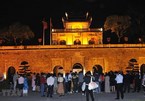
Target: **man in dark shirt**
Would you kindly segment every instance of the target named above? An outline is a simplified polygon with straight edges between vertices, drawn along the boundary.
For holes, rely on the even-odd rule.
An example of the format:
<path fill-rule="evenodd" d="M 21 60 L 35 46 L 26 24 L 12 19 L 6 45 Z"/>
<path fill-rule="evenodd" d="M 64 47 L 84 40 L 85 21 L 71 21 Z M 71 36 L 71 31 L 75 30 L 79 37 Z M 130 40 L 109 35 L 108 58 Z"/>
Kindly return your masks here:
<path fill-rule="evenodd" d="M 131 76 L 128 70 L 127 72 L 124 76 L 124 93 L 125 93 L 127 89 L 128 94 L 130 91 L 130 86 L 131 80 Z"/>
<path fill-rule="evenodd" d="M 86 96 L 86 101 L 89 101 L 89 94 L 92 100 L 93 101 L 94 101 L 93 90 L 89 90 L 88 87 L 89 82 L 90 84 L 91 78 L 91 72 L 89 71 L 87 72 L 86 73 L 84 79 L 85 84 L 86 82 L 86 90 L 85 88 Z"/>

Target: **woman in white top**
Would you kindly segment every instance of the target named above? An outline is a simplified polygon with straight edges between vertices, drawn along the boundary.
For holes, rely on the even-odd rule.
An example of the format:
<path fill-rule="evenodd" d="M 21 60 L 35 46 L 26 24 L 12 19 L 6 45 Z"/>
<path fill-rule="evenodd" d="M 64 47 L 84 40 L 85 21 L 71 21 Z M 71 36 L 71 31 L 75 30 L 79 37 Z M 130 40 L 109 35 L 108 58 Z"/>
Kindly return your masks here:
<path fill-rule="evenodd" d="M 61 96 L 64 96 L 64 81 L 63 74 L 59 73 L 58 76 L 58 78 L 57 82 L 58 80 L 58 85 L 57 92 L 61 98 Z"/>
<path fill-rule="evenodd" d="M 110 77 L 108 73 L 106 73 L 105 78 L 105 91 L 106 93 L 110 93 Z"/>

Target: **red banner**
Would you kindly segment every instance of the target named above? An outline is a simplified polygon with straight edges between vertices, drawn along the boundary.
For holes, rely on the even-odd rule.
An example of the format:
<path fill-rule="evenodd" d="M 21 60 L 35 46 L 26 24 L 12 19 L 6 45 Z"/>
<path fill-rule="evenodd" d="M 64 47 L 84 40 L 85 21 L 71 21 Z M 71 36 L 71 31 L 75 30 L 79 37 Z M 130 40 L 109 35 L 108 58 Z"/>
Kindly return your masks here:
<path fill-rule="evenodd" d="M 48 25 L 46 21 L 42 21 L 43 27 L 44 30 L 48 28 Z"/>

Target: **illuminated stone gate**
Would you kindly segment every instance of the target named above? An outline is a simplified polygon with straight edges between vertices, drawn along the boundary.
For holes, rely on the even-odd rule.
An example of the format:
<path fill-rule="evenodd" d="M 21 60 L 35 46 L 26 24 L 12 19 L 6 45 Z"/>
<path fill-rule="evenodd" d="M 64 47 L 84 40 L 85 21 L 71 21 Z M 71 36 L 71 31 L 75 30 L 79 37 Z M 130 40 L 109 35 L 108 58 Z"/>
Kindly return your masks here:
<path fill-rule="evenodd" d="M 111 71 L 116 71 L 121 70 L 126 73 L 126 70 L 131 70 L 140 71 L 140 67 L 143 72 L 145 72 L 145 44 L 103 44 L 102 41 L 102 29 L 100 28 L 91 29 L 90 26 L 92 19 L 91 17 L 86 17 L 86 19 L 82 21 L 68 21 L 70 20 L 66 18 L 61 20 L 63 20 L 64 29 L 52 29 L 51 38 L 51 45 L 47 45 L 21 46 L 1 46 L 0 49 L 0 73 L 2 73 L 6 74 L 8 70 L 9 67 L 13 66 L 17 72 L 20 68 L 20 66 L 23 61 L 25 61 L 29 63 L 29 65 L 27 65 L 29 71 L 38 73 L 43 72 L 47 73 L 48 72 L 52 72 L 59 73 L 57 72 L 67 73 L 71 71 L 77 71 L 78 73 L 78 69 L 75 68 L 79 68 L 79 71 L 83 70 L 84 72 L 89 71 L 93 71 L 94 68 L 101 70 L 103 73 L 113 70 Z M 129 60 L 134 59 L 138 62 L 133 62 Z M 27 71 L 26 69 L 25 72 Z"/>
<path fill-rule="evenodd" d="M 66 73 L 73 69 L 74 64 L 78 63 L 82 66 L 82 70 L 85 72 L 89 70 L 92 71 L 93 67 L 96 65 L 100 65 L 102 68 L 104 73 L 107 72 L 111 70 L 116 71 L 121 70 L 125 72 L 127 67 L 129 66 L 129 62 L 132 58 L 137 60 L 138 68 L 135 68 L 139 71 L 140 71 L 140 67 L 142 67 L 141 69 L 144 70 L 145 58 L 145 45 L 143 45 L 140 48 L 138 44 L 134 45 L 129 45 L 125 47 L 122 47 L 126 45 L 119 44 L 121 45 L 101 45 L 92 46 L 88 45 L 84 47 L 85 46 L 75 46 L 77 47 L 71 46 L 57 46 L 59 47 L 55 48 L 52 46 L 26 46 L 28 47 L 20 46 L 15 47 L 13 46 L 9 46 L 1 47 L 0 52 L 0 72 L 2 73 L 6 73 L 9 67 L 13 66 L 18 72 L 19 68 L 19 67 L 22 61 L 27 61 L 29 64 L 29 69 L 33 72 L 53 72 L 55 67 L 57 66 L 61 66 L 63 68 L 63 72 Z"/>

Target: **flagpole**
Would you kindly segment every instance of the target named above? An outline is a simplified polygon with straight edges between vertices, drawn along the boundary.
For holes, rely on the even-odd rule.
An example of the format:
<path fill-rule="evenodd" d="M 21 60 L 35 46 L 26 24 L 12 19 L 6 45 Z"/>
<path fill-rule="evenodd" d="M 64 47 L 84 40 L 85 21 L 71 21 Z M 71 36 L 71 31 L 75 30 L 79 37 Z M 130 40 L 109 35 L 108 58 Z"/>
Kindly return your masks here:
<path fill-rule="evenodd" d="M 45 45 L 45 29 L 43 27 L 43 45 Z"/>
<path fill-rule="evenodd" d="M 43 35 L 43 45 L 45 45 L 45 31 L 48 27 L 47 23 L 44 18 L 42 22 L 43 26 L 43 33 L 42 31 Z"/>
<path fill-rule="evenodd" d="M 51 46 L 52 37 L 51 39 L 52 29 L 52 25 L 51 16 L 50 18 L 50 44 Z"/>

